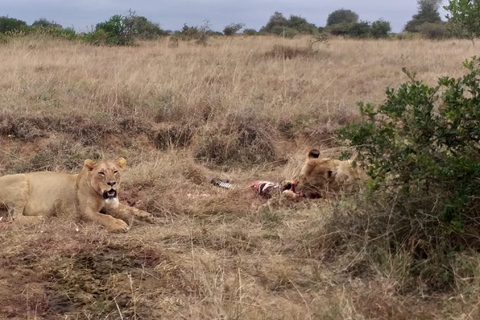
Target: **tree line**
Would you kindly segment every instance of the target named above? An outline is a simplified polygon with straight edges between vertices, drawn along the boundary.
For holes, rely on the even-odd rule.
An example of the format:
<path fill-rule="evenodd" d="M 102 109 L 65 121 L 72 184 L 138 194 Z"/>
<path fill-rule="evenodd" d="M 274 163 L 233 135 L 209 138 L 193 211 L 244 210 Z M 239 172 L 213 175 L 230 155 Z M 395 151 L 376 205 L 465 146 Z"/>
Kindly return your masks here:
<path fill-rule="evenodd" d="M 387 38 L 391 32 L 391 26 L 389 22 L 381 18 L 372 22 L 360 20 L 359 15 L 353 11 L 341 8 L 329 14 L 325 26 L 318 26 L 297 15 L 290 15 L 289 19 L 279 12 L 275 12 L 264 26 L 258 30 L 248 28 L 242 23 L 232 23 L 224 27 L 223 32 L 213 31 L 208 21 L 200 26 L 189 26 L 185 23 L 181 30 L 174 31 L 162 29 L 158 23 L 153 22 L 131 10 L 126 15 L 114 15 L 109 20 L 96 24 L 95 28 L 89 32 L 78 33 L 72 28 L 65 28 L 55 22 L 42 18 L 29 25 L 24 21 L 6 16 L 0 17 L 0 36 L 12 34 L 46 33 L 55 36 L 71 39 L 80 39 L 95 44 L 120 45 L 132 45 L 136 39 L 145 40 L 171 35 L 179 39 L 190 40 L 194 39 L 200 41 L 211 35 L 220 35 L 231 36 L 237 34 L 242 30 L 244 35 L 261 35 L 272 34 L 290 38 L 300 34 L 318 35 L 323 33 L 335 36 L 343 36 L 353 38 Z M 480 0 L 451 0 L 444 8 L 450 13 L 446 17 L 448 21 L 442 21 L 439 11 L 442 0 L 418 0 L 418 11 L 406 24 L 403 31 L 410 34 L 418 33 L 429 39 L 439 39 L 449 37 L 463 37 L 474 38 L 480 30 Z"/>

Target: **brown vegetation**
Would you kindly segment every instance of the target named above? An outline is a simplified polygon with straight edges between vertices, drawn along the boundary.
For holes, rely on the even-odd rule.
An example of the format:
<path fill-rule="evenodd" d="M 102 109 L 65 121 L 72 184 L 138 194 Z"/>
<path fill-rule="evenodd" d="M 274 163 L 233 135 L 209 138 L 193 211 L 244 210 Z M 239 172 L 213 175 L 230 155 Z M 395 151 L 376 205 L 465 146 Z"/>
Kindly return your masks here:
<path fill-rule="evenodd" d="M 84 159 L 126 157 L 130 167 L 124 174 L 122 201 L 156 214 L 160 222 L 154 226 L 140 223 L 127 234 L 111 234 L 95 225 L 57 216 L 40 225 L 23 227 L 0 220 L 0 318 L 23 319 L 433 319 L 475 319 L 479 317 L 480 261 L 477 254 L 459 254 L 448 276 L 437 268 L 420 268 L 432 260 L 418 259 L 420 275 L 406 269 L 413 249 L 421 256 L 422 233 L 420 224 L 416 243 L 404 243 L 405 253 L 391 251 L 379 237 L 388 231 L 380 224 L 373 224 L 375 213 L 389 208 L 368 208 L 360 198 L 291 202 L 278 196 L 267 203 L 248 189 L 249 182 L 260 179 L 278 181 L 298 175 L 307 150 L 313 146 L 337 156 L 340 150 L 332 138 L 336 128 L 357 118 L 356 100 L 381 102 L 387 85 L 394 87 L 407 80 L 400 68 L 406 67 L 431 84 L 441 75 L 460 76 L 462 61 L 476 53 L 469 41 L 375 41 L 331 40 L 329 47 L 308 48 L 309 38 L 288 40 L 271 37 L 240 37 L 224 39 L 209 39 L 207 46 L 195 46 L 182 42 L 172 49 L 166 40 L 140 43 L 138 47 L 95 47 L 72 42 L 18 38 L 0 46 L 0 174 L 38 170 L 78 171 Z M 223 190 L 208 183 L 215 177 L 229 179 L 238 186 L 236 190 Z M 402 225 L 391 226 L 396 236 Z"/>

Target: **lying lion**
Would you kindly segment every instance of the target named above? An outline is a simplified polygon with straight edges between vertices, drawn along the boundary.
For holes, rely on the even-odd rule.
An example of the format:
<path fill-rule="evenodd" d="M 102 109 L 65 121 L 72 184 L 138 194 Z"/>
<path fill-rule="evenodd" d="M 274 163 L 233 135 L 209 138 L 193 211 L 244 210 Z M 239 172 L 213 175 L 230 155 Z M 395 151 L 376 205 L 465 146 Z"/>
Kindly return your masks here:
<path fill-rule="evenodd" d="M 369 178 L 364 171 L 357 166 L 353 166 L 351 160 L 345 161 L 327 158 L 319 158 L 321 152 L 316 149 L 311 149 L 307 155 L 306 161 L 303 167 L 297 184 L 295 188 L 296 192 L 308 198 L 324 198 L 329 194 L 341 192 L 346 193 L 350 193 L 359 188 L 359 181 L 365 181 Z"/>
<path fill-rule="evenodd" d="M 126 161 L 123 157 L 113 161 L 103 161 L 96 163 L 89 159 L 85 160 L 83 168 L 79 174 L 72 174 L 52 172 L 36 172 L 21 174 L 7 175 L 0 178 L 0 205 L 6 208 L 9 214 L 14 220 L 27 221 L 41 220 L 45 216 L 53 215 L 57 212 L 71 213 L 76 212 L 82 218 L 100 223 L 113 231 L 128 231 L 129 227 L 126 222 L 131 221 L 133 216 L 147 220 L 153 219 L 151 214 L 135 208 L 120 204 L 118 198 L 121 176 L 120 172 L 126 165 Z"/>

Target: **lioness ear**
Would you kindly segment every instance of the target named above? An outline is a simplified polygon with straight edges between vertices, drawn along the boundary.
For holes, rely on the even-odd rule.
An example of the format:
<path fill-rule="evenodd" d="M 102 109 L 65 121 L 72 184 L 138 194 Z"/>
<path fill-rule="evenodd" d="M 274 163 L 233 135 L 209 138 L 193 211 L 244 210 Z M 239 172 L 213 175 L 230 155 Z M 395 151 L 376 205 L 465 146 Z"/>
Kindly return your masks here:
<path fill-rule="evenodd" d="M 124 168 L 126 165 L 126 160 L 122 157 L 121 157 L 116 160 L 115 161 L 116 166 L 121 169 L 125 169 Z"/>
<path fill-rule="evenodd" d="M 93 160 L 89 159 L 88 159 L 84 161 L 84 167 L 91 171 L 95 166 L 95 162 Z"/>
<path fill-rule="evenodd" d="M 320 151 L 317 149 L 314 149 L 310 150 L 308 154 L 308 158 L 310 158 L 314 159 L 319 158 L 320 154 Z"/>

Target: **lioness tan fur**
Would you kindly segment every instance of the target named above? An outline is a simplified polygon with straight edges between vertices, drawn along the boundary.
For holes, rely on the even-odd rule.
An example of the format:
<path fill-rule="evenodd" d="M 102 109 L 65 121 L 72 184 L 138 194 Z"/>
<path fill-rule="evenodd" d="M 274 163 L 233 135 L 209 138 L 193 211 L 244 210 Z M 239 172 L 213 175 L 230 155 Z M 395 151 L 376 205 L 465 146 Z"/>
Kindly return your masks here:
<path fill-rule="evenodd" d="M 113 231 L 128 231 L 129 227 L 127 223 L 132 220 L 133 216 L 148 220 L 154 219 L 150 213 L 131 207 L 119 203 L 118 195 L 121 179 L 120 171 L 126 167 L 126 159 L 119 158 L 115 161 L 103 161 L 96 163 L 89 159 L 85 160 L 83 168 L 79 174 L 73 174 L 53 172 L 36 172 L 21 174 L 7 175 L 0 178 L 0 205 L 6 208 L 13 220 L 28 221 L 40 220 L 44 217 L 60 212 L 69 214 L 76 213 L 82 218 L 100 223 Z"/>
<path fill-rule="evenodd" d="M 325 197 L 330 194 L 339 192 L 350 193 L 358 189 L 360 181 L 365 181 L 369 178 L 362 169 L 353 165 L 351 160 L 344 161 L 328 158 L 319 158 L 321 152 L 316 149 L 311 149 L 307 155 L 306 161 L 301 171 L 296 189 L 296 191 L 304 195 L 309 198 L 314 198 Z"/>

